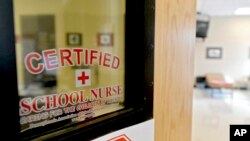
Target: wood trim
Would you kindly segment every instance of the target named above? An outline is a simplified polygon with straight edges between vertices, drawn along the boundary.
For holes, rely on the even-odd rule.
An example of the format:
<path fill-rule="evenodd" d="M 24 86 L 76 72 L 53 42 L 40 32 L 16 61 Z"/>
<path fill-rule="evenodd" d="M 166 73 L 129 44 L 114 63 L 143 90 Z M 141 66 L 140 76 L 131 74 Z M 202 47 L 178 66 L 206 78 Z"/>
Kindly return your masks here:
<path fill-rule="evenodd" d="M 192 126 L 191 122 L 192 118 L 192 103 L 193 81 L 194 59 L 195 31 L 195 17 L 196 13 L 195 0 L 156 0 L 156 13 L 155 46 L 155 71 L 154 99 L 154 109 L 155 131 L 155 141 L 191 141 L 191 132 Z"/>

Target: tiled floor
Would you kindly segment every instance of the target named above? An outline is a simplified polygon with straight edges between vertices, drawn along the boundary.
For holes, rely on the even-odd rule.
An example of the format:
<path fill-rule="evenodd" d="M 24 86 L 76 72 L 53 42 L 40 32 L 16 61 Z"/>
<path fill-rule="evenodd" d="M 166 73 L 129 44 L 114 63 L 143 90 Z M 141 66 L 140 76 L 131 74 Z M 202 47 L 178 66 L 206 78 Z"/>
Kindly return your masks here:
<path fill-rule="evenodd" d="M 250 124 L 250 91 L 246 91 L 234 90 L 233 94 L 230 94 L 230 91 L 224 91 L 222 92 L 216 91 L 212 94 L 210 90 L 206 90 L 194 89 L 193 110 L 193 130 L 192 141 L 229 141 L 229 124 Z"/>

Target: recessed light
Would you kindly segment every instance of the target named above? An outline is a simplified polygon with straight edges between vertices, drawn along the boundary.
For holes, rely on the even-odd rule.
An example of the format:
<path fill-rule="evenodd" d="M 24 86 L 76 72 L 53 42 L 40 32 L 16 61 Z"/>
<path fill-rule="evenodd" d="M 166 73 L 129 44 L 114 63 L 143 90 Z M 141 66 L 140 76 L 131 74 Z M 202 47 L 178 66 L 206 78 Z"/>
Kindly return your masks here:
<path fill-rule="evenodd" d="M 250 7 L 241 7 L 243 8 L 239 8 L 235 10 L 234 14 L 237 15 L 250 15 Z"/>

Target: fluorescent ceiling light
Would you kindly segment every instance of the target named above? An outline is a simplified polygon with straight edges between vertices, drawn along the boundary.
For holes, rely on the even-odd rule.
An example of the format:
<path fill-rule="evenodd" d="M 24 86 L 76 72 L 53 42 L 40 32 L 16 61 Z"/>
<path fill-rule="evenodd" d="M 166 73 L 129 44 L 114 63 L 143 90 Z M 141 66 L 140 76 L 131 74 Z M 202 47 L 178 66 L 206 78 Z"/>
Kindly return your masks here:
<path fill-rule="evenodd" d="M 244 8 L 240 8 L 236 9 L 234 14 L 237 15 L 250 15 L 250 7 L 242 7 Z"/>

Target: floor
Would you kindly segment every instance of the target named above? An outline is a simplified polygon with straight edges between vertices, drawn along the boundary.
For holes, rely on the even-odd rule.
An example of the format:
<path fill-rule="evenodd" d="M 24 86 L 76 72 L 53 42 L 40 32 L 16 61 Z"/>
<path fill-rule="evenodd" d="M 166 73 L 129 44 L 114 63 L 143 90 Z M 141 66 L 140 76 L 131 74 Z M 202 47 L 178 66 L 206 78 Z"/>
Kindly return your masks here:
<path fill-rule="evenodd" d="M 234 90 L 232 94 L 231 91 L 226 90 L 220 91 L 216 91 L 212 92 L 211 90 L 198 89 L 194 89 L 193 110 L 193 130 L 192 141 L 229 141 L 229 124 L 250 124 L 250 91 L 242 90 Z"/>
<path fill-rule="evenodd" d="M 250 91 L 242 90 L 238 90 L 230 91 L 226 90 L 220 91 L 213 91 L 201 89 L 194 89 L 193 110 L 193 130 L 192 141 L 229 141 L 229 124 L 250 124 Z M 107 140 L 118 137 L 123 137 L 124 135 L 128 138 L 134 141 L 153 141 L 153 120 L 149 120 L 149 121 L 120 130 L 96 139 L 95 141 L 100 141 Z M 148 128 L 150 130 L 144 130 Z"/>

